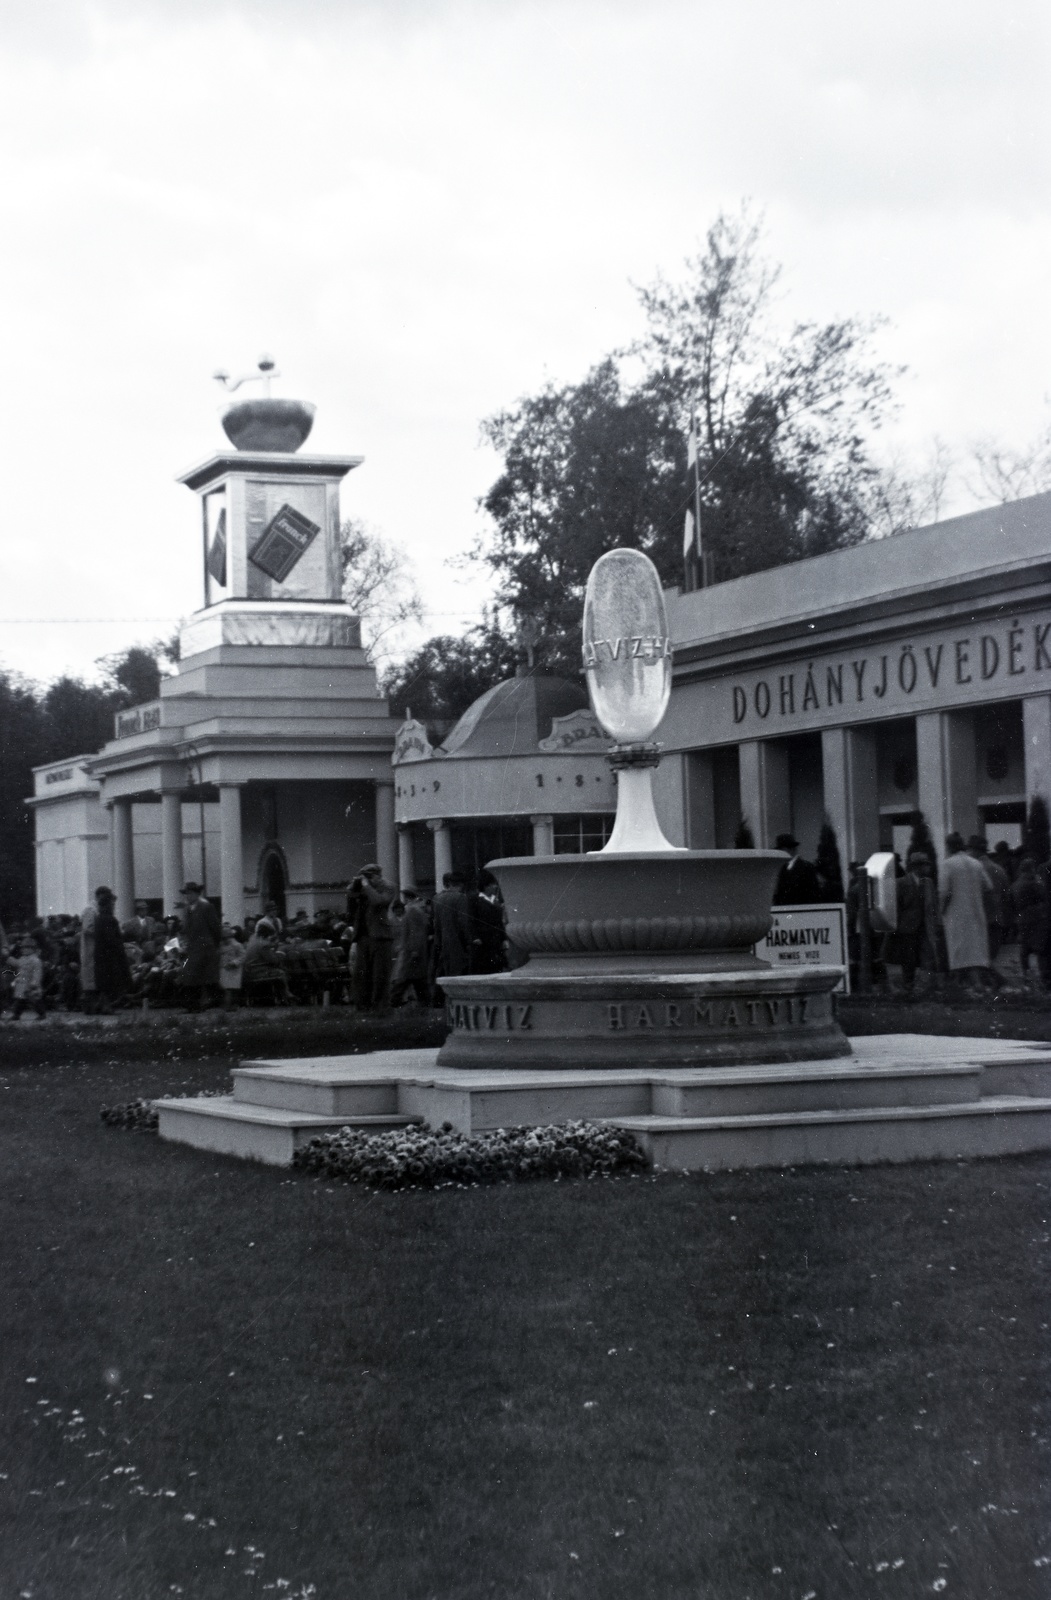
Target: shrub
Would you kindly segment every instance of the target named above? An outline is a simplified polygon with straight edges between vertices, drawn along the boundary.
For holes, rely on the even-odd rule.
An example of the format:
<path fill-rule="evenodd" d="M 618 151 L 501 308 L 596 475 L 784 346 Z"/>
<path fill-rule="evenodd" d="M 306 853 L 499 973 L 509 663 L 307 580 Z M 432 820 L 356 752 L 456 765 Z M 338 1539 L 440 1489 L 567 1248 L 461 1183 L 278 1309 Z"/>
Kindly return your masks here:
<path fill-rule="evenodd" d="M 590 1177 L 645 1170 L 647 1159 L 630 1133 L 616 1127 L 583 1122 L 572 1122 L 558 1126 L 499 1130 L 469 1136 L 453 1131 L 448 1122 L 438 1131 L 417 1127 L 375 1134 L 348 1127 L 315 1138 L 294 1154 L 294 1166 L 317 1175 L 389 1190 L 517 1181 L 548 1177 Z"/>
<path fill-rule="evenodd" d="M 132 1101 L 100 1108 L 100 1118 L 105 1125 L 146 1132 L 158 1132 L 159 1119 L 154 1100 L 140 1098 Z M 229 1097 L 229 1092 L 224 1090 L 200 1090 L 177 1096 L 166 1096 L 162 1098 L 216 1098 Z"/>

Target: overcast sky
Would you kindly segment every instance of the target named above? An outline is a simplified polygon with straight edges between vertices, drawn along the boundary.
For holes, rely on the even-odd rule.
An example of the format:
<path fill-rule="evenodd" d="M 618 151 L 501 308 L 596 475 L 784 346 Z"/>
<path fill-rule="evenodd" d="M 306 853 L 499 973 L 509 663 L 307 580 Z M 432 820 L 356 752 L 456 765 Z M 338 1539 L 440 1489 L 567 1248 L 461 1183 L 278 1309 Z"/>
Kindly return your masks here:
<path fill-rule="evenodd" d="M 0 143 L 4 236 L 0 278 L 5 525 L 0 568 L 0 664 L 40 679 L 89 668 L 98 654 L 169 631 L 201 602 L 196 498 L 173 477 L 222 445 L 215 367 L 244 371 L 270 349 L 285 376 L 275 391 L 314 400 L 319 410 L 309 449 L 364 454 L 366 463 L 345 481 L 343 505 L 410 550 L 431 612 L 427 632 L 455 630 L 477 614 L 486 586 L 445 565 L 480 529 L 476 500 L 495 475 L 496 459 L 479 443 L 478 420 L 550 378 L 569 381 L 639 328 L 632 283 L 676 273 L 718 211 L 748 196 L 766 212 L 771 253 L 783 262 L 786 316 L 886 313 L 880 352 L 909 366 L 892 447 L 920 453 L 935 432 L 961 453 L 976 434 L 1022 443 L 1045 423 L 1051 382 L 1050 8 L 1040 1 L 886 0 L 865 6 L 842 0 L 552 0 L 97 0 L 0 0 Z"/>

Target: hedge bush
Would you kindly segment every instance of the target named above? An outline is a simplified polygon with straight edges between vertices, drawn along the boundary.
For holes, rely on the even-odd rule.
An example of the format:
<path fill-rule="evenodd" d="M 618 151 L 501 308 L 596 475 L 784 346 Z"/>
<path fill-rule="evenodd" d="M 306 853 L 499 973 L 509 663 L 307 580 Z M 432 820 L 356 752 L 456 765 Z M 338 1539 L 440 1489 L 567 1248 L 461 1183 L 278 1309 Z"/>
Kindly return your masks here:
<path fill-rule="evenodd" d="M 101 1107 L 100 1118 L 105 1125 L 139 1131 L 154 1132 L 158 1130 L 159 1119 L 154 1100 L 140 1098 L 132 1101 Z M 231 1098 L 228 1090 L 199 1090 L 176 1096 L 166 1096 L 162 1098 Z"/>
<path fill-rule="evenodd" d="M 470 1136 L 455 1132 L 447 1122 L 438 1132 L 421 1127 L 378 1133 L 346 1127 L 314 1138 L 294 1154 L 294 1166 L 317 1175 L 388 1190 L 496 1183 L 540 1178 L 609 1176 L 646 1170 L 647 1158 L 631 1134 L 617 1127 L 577 1121 L 555 1126 L 491 1131 Z"/>

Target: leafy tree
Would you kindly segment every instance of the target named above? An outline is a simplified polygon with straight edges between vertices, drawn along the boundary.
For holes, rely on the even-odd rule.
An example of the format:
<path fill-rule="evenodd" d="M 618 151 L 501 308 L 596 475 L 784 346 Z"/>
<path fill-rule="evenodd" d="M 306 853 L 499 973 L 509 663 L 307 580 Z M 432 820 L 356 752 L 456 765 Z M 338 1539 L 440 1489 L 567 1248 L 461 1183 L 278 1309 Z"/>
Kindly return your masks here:
<path fill-rule="evenodd" d="M 0 672 L 0 919 L 7 925 L 31 914 L 34 904 L 34 862 L 32 813 L 25 803 L 33 788 L 32 767 L 43 763 L 46 736 L 41 705 L 32 685 L 11 674 Z"/>
<path fill-rule="evenodd" d="M 1039 864 L 1046 863 L 1051 857 L 1051 827 L 1047 803 L 1041 795 L 1037 794 L 1031 798 L 1025 825 L 1024 842 L 1025 852 Z"/>
<path fill-rule="evenodd" d="M 430 639 L 401 664 L 390 667 L 381 680 L 383 693 L 388 697 L 393 716 L 410 715 L 426 725 L 433 739 L 440 739 L 482 693 L 515 673 L 519 655 L 517 645 L 500 632 L 489 619 L 460 638 L 445 635 Z"/>
<path fill-rule="evenodd" d="M 474 553 L 498 575 L 498 601 L 517 617 L 535 617 L 548 637 L 547 655 L 564 654 L 575 636 L 586 575 L 597 555 L 617 545 L 640 547 L 651 556 L 666 583 L 681 582 L 683 522 L 688 503 L 685 448 L 692 414 L 698 418 L 703 540 L 721 580 L 858 542 L 872 532 L 877 472 L 868 443 L 891 404 L 891 372 L 871 358 L 870 340 L 876 324 L 854 318 L 775 331 L 770 310 L 779 272 L 761 254 L 761 229 L 745 209 L 738 217 L 718 217 L 683 283 L 658 282 L 639 291 L 648 331 L 632 348 L 606 357 L 579 384 L 547 388 L 483 422 L 483 435 L 503 457 L 503 470 L 482 501 L 493 528 Z"/>
<path fill-rule="evenodd" d="M 674 571 L 680 554 L 686 445 L 668 411 L 648 388 L 627 392 L 618 365 L 611 356 L 577 384 L 560 389 L 551 386 L 484 422 L 483 433 L 504 458 L 504 469 L 482 502 L 493 523 L 493 535 L 483 557 L 501 579 L 500 600 L 509 606 L 518 624 L 528 619 L 539 635 L 541 656 L 550 670 L 578 671 L 582 595 L 592 564 L 609 548 L 626 545 L 646 551 L 665 575 Z"/>
<path fill-rule="evenodd" d="M 64 675 L 45 689 L 0 670 L 0 920 L 18 920 L 31 916 L 34 905 L 33 815 L 24 800 L 33 792 L 33 768 L 74 756 L 93 753 L 113 737 L 114 712 L 156 698 L 164 668 L 173 660 L 173 642 L 136 646 L 98 661 L 104 680 L 97 684 Z"/>

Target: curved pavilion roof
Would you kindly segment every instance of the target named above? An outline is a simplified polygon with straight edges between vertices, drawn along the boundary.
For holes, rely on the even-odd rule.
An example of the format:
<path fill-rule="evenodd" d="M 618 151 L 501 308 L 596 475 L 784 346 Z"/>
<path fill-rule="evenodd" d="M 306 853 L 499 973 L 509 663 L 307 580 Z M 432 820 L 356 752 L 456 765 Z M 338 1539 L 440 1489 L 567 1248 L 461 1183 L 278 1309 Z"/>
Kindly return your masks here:
<path fill-rule="evenodd" d="M 472 704 L 438 748 L 445 757 L 501 757 L 530 754 L 537 751 L 541 741 L 550 737 L 554 719 L 588 708 L 588 695 L 582 683 L 547 675 L 522 675 L 499 683 Z"/>

